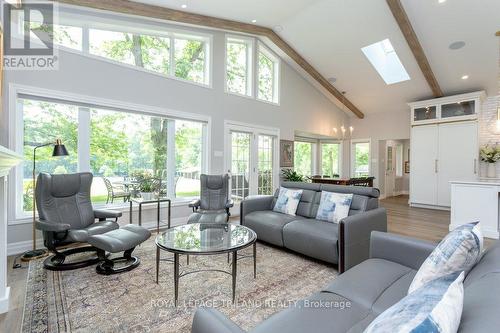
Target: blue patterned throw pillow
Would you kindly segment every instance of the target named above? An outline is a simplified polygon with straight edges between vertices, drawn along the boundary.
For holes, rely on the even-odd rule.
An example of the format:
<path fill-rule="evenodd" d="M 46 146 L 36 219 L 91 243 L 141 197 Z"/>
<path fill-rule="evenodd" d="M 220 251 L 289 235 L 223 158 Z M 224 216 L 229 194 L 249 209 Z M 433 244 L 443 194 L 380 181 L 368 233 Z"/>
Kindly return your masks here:
<path fill-rule="evenodd" d="M 459 326 L 463 308 L 464 290 L 463 286 L 464 272 L 456 272 L 436 279 L 424 285 L 389 308 L 377 317 L 363 333 L 384 333 L 388 332 L 409 333 L 453 333 L 457 332 Z"/>
<path fill-rule="evenodd" d="M 299 203 L 303 192 L 303 190 L 288 189 L 280 186 L 279 194 L 274 207 L 273 211 L 295 216 L 297 209 Z"/>
<path fill-rule="evenodd" d="M 352 202 L 353 194 L 346 194 L 330 192 L 322 191 L 321 194 L 320 204 L 317 212 L 316 219 L 335 223 L 339 223 L 339 221 L 348 216 L 350 208 Z"/>
<path fill-rule="evenodd" d="M 408 293 L 412 292 L 419 288 L 426 283 L 432 280 L 454 272 L 460 272 L 464 271 L 467 273 L 478 261 L 483 250 L 483 237 L 480 229 L 479 222 L 462 225 L 450 232 L 437 246 L 420 267 L 409 288 Z"/>

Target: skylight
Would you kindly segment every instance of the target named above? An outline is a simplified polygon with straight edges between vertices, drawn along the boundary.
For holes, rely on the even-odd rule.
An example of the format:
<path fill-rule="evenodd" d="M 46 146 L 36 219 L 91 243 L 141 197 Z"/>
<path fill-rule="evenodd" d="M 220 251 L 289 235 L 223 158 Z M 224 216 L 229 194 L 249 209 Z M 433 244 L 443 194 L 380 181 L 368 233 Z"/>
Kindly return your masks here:
<path fill-rule="evenodd" d="M 374 67 L 385 82 L 388 85 L 404 81 L 410 80 L 410 77 L 400 60 L 389 39 L 385 39 L 385 40 L 372 44 L 361 49 L 370 62 Z"/>

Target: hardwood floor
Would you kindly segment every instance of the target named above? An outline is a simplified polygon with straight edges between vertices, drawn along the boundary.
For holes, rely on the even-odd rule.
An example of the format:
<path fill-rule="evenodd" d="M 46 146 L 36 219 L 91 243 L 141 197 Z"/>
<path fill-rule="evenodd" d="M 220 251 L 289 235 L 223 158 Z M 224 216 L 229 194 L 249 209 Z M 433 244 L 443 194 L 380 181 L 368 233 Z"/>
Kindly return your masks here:
<path fill-rule="evenodd" d="M 408 196 L 399 196 L 381 200 L 380 205 L 386 208 L 388 213 L 388 228 L 389 232 L 431 241 L 436 242 L 440 240 L 448 233 L 448 229 L 450 214 L 448 211 L 442 211 L 408 207 Z M 22 268 L 12 269 L 14 257 L 9 257 L 8 264 L 8 284 L 11 288 L 11 304 L 9 313 L 0 315 L 0 332 L 20 332 L 21 330 L 26 284 L 27 274 L 27 265 L 23 263 Z M 486 245 L 492 244 L 492 240 L 487 240 Z"/>
<path fill-rule="evenodd" d="M 447 234 L 450 221 L 450 211 L 443 211 L 409 207 L 408 202 L 409 196 L 398 196 L 388 198 L 380 201 L 380 205 L 387 209 L 388 217 L 388 231 L 394 233 L 435 242 L 439 241 Z"/>

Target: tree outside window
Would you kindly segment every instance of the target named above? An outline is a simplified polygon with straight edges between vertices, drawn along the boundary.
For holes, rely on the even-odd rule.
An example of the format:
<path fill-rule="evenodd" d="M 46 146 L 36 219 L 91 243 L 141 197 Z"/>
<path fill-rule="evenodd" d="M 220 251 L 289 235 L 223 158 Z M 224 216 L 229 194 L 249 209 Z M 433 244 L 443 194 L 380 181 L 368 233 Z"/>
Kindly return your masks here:
<path fill-rule="evenodd" d="M 228 91 L 231 92 L 250 96 L 252 95 L 251 82 L 251 48 L 251 42 L 241 39 L 227 38 L 226 43 L 226 86 Z"/>
<path fill-rule="evenodd" d="M 313 144 L 306 142 L 295 141 L 294 146 L 294 170 L 298 173 L 305 176 L 311 176 L 313 172 L 312 167 L 313 163 L 312 158 L 313 160 Z"/>
<path fill-rule="evenodd" d="M 370 174 L 370 166 L 369 162 L 370 154 L 370 142 L 359 142 L 357 143 L 353 143 L 354 160 L 353 167 L 353 177 L 368 177 Z"/>
<path fill-rule="evenodd" d="M 321 143 L 322 163 L 322 175 L 332 177 L 339 176 L 339 149 L 340 145 L 336 143 Z"/>

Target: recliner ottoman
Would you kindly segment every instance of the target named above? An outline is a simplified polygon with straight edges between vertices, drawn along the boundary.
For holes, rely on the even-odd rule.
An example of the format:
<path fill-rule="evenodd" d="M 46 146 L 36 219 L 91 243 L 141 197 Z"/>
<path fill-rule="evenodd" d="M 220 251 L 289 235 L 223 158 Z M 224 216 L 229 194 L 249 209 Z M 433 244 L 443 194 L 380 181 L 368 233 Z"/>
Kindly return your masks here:
<path fill-rule="evenodd" d="M 98 256 L 101 261 L 96 268 L 97 273 L 107 275 L 119 273 L 132 270 L 140 264 L 140 259 L 131 255 L 135 247 L 147 240 L 151 235 L 150 231 L 140 226 L 132 225 L 126 225 L 121 228 L 97 235 L 90 236 L 87 241 L 93 246 L 98 249 L 97 252 Z M 106 252 L 113 253 L 124 252 L 123 257 L 114 258 L 112 259 L 107 258 Z M 114 265 L 119 262 L 131 262 L 119 268 L 115 268 Z"/>

